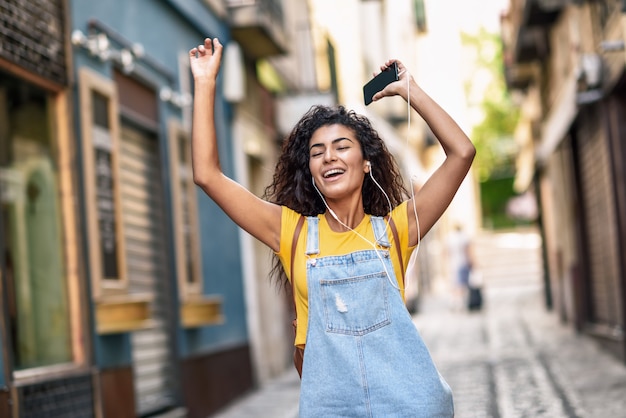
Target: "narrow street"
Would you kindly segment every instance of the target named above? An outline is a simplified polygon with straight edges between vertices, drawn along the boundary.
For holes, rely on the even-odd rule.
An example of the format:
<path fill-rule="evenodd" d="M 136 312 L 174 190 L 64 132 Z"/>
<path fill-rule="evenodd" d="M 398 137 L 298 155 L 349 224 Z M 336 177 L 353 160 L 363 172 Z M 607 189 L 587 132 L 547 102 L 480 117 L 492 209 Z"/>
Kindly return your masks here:
<path fill-rule="evenodd" d="M 453 308 L 446 287 L 434 286 L 432 292 L 424 297 L 414 320 L 442 374 L 453 390 L 457 418 L 474 417 L 508 418 L 535 417 L 603 418 L 623 416 L 626 406 L 626 367 L 607 353 L 600 350 L 594 341 L 562 325 L 554 313 L 546 311 L 544 303 L 538 237 L 532 233 L 484 234 L 477 238 L 477 256 L 484 280 L 483 291 L 484 303 L 481 310 L 472 312 Z M 297 416 L 299 381 L 296 372 L 289 369 L 286 374 L 217 414 L 215 418 L 278 417 L 292 418 Z"/>
<path fill-rule="evenodd" d="M 425 299 L 422 312 L 414 318 L 441 372 L 451 386 L 455 396 L 456 417 L 551 417 L 612 417 L 623 416 L 626 406 L 626 367 L 598 348 L 592 340 L 562 325 L 554 313 L 545 311 L 538 240 L 534 234 L 512 234 L 482 235 L 477 241 L 477 254 L 484 276 L 484 293 L 485 303 L 481 311 L 472 313 L 451 311 L 443 295 L 434 294 Z"/>

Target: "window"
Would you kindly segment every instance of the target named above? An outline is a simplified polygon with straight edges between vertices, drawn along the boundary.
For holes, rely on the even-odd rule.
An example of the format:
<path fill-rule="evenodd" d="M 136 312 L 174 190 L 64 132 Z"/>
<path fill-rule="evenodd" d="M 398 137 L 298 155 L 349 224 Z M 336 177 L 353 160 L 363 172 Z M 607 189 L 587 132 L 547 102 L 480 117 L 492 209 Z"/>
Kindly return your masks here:
<path fill-rule="evenodd" d="M 191 162 L 191 140 L 189 132 L 183 129 L 179 122 L 172 120 L 169 127 L 170 149 L 170 160 L 174 219 L 175 241 L 177 265 L 177 274 L 180 293 L 183 299 L 196 295 L 202 295 L 201 262 L 199 243 L 196 192 L 196 187 L 193 181 Z"/>
<path fill-rule="evenodd" d="M 3 254 L 2 285 L 6 290 L 8 309 L 7 325 L 15 371 L 72 362 L 79 356 L 73 352 L 72 316 L 73 312 L 67 276 L 67 252 L 65 231 L 64 204 L 61 191 L 63 179 L 58 157 L 59 153 L 58 133 L 52 129 L 55 112 L 54 99 L 46 92 L 32 85 L 0 73 L 0 212 L 2 227 Z"/>
<path fill-rule="evenodd" d="M 123 224 L 121 220 L 118 159 L 119 155 L 119 127 L 117 97 L 114 83 L 86 69 L 82 69 L 79 74 L 82 115 L 83 165 L 84 174 L 85 200 L 87 212 L 87 226 L 89 241 L 89 261 L 94 297 L 97 301 L 109 295 L 125 294 L 128 286 L 127 281 L 123 233 Z"/>
<path fill-rule="evenodd" d="M 81 126 L 83 177 L 86 214 L 86 227 L 89 246 L 88 251 L 88 262 L 92 284 L 92 296 L 96 303 L 96 327 L 99 334 L 128 332 L 152 326 L 150 307 L 153 294 L 130 294 L 126 255 L 127 256 L 122 213 L 120 158 L 120 129 L 118 96 L 115 83 L 86 68 L 82 68 L 79 73 L 81 113 Z"/>

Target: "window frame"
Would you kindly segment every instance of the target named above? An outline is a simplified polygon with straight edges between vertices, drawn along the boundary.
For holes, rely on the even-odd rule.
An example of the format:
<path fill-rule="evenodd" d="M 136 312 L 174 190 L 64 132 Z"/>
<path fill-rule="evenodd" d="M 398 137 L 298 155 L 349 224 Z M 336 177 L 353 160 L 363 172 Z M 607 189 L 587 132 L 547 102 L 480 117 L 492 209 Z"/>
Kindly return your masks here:
<path fill-rule="evenodd" d="M 187 209 L 190 231 L 199 231 L 199 221 L 197 209 L 197 189 L 193 179 L 191 163 L 191 134 L 177 119 L 171 119 L 168 123 L 169 155 L 172 201 L 173 229 L 176 264 L 176 273 L 180 296 L 183 301 L 202 296 L 203 292 L 202 269 L 202 260 L 201 256 L 199 234 L 190 234 L 190 248 L 191 254 L 187 254 L 187 247 L 185 243 L 183 202 L 187 202 Z M 187 259 L 192 260 L 191 271 L 191 283 L 187 281 L 186 264 Z M 187 195 L 183 198 L 182 181 L 186 182 Z M 181 156 L 178 151 L 182 149 L 186 151 L 186 156 Z M 187 166 L 181 166 L 181 160 L 188 162 Z"/>
<path fill-rule="evenodd" d="M 125 237 L 121 206 L 119 155 L 120 144 L 119 107 L 116 86 L 114 82 L 87 68 L 80 68 L 79 73 L 79 93 L 82 112 L 81 125 L 83 168 L 83 180 L 85 196 L 86 226 L 88 241 L 88 257 L 91 275 L 92 295 L 96 301 L 112 296 L 126 294 L 128 290 L 128 278 L 126 264 Z M 95 150 L 93 129 L 96 127 L 93 115 L 93 103 L 92 96 L 94 92 L 104 96 L 107 100 L 107 109 L 110 144 L 110 153 L 113 201 L 113 211 L 116 221 L 115 226 L 117 277 L 103 277 L 103 261 L 100 249 L 101 237 L 98 221 L 96 171 L 94 154 Z"/>
<path fill-rule="evenodd" d="M 82 277 L 84 272 L 82 261 L 84 254 L 81 249 L 80 218 L 76 204 L 79 177 L 76 173 L 76 147 L 71 129 L 73 122 L 69 91 L 60 86 L 37 77 L 31 77 L 19 70 L 15 75 L 21 82 L 31 84 L 46 92 L 47 124 L 50 137 L 50 148 L 52 160 L 56 167 L 57 193 L 58 199 L 60 238 L 62 247 L 63 271 L 63 280 L 68 304 L 67 315 L 70 343 L 70 361 L 66 362 L 17 369 L 11 348 L 12 344 L 6 332 L 6 324 L 2 325 L 3 330 L 0 341 L 5 343 L 4 357 L 6 377 L 7 381 L 12 380 L 26 385 L 31 379 L 39 379 L 43 376 L 61 376 L 81 370 L 86 370 L 91 359 L 90 354 L 91 340 L 85 336 L 88 326 L 84 313 L 87 308 L 84 302 L 86 291 Z M 1 280 L 0 288 L 4 287 Z M 0 271 L 0 277 L 5 272 Z"/>

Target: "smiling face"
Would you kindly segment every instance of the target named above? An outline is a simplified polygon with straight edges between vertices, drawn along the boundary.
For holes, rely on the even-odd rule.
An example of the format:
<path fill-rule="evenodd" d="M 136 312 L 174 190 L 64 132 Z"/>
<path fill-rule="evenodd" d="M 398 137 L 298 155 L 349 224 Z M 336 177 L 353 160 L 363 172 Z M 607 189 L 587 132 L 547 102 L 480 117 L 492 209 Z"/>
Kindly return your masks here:
<path fill-rule="evenodd" d="M 315 181 L 315 184 L 323 195 L 329 199 L 339 199 L 351 196 L 356 192 L 360 195 L 365 173 L 369 170 L 363 157 L 361 146 L 352 130 L 340 124 L 334 124 L 321 127 L 315 131 L 309 142 L 309 168 Z"/>

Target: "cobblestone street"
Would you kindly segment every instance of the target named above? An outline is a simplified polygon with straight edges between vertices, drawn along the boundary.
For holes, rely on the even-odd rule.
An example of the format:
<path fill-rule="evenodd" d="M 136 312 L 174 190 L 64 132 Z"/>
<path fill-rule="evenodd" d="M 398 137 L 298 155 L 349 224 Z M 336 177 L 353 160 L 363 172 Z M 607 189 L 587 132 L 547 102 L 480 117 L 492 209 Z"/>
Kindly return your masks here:
<path fill-rule="evenodd" d="M 545 417 L 596 418 L 626 416 L 626 367 L 597 346 L 588 336 L 578 334 L 568 325 L 561 324 L 556 314 L 545 309 L 539 245 L 539 237 L 532 232 L 520 233 L 483 234 L 475 240 L 477 261 L 484 278 L 483 290 L 485 303 L 481 312 L 452 311 L 444 293 L 435 291 L 424 299 L 420 313 L 415 316 L 415 321 L 441 372 L 452 388 L 455 399 L 456 417 L 491 417 L 498 418 Z"/>
<path fill-rule="evenodd" d="M 455 401 L 456 417 L 504 417 L 508 418 L 527 417 L 622 417 L 626 408 L 626 368 L 605 352 L 601 351 L 593 341 L 562 326 L 553 314 L 546 314 L 541 304 L 540 290 L 518 289 L 514 291 L 487 291 L 485 310 L 471 314 L 449 311 L 440 301 L 429 299 L 425 301 L 424 312 L 416 317 L 416 322 L 441 372 L 452 388 Z"/>
<path fill-rule="evenodd" d="M 599 347 L 587 336 L 578 334 L 559 322 L 557 315 L 544 309 L 542 281 L 537 269 L 537 248 L 531 244 L 536 237 L 530 236 L 510 236 L 503 242 L 500 237 L 483 237 L 480 250 L 485 276 L 483 309 L 472 312 L 452 308 L 447 291 L 435 288 L 423 298 L 414 319 L 440 371 L 453 390 L 457 418 L 476 417 L 508 418 L 539 417 L 601 418 L 626 416 L 626 367 Z M 286 374 L 216 415 L 220 418 L 271 417 L 297 417 L 299 382 L 296 372 L 289 369 Z"/>

